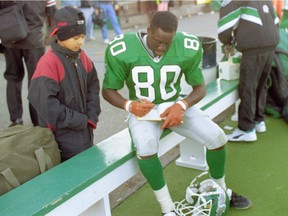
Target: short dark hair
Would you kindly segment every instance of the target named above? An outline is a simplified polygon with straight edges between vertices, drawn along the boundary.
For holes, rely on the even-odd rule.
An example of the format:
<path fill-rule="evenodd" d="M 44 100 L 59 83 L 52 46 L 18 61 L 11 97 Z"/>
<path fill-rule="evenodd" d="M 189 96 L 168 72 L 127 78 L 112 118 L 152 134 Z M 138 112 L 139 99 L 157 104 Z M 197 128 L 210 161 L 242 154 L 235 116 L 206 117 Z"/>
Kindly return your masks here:
<path fill-rule="evenodd" d="M 171 12 L 167 11 L 159 11 L 154 14 L 150 23 L 150 27 L 152 31 L 156 31 L 159 28 L 165 32 L 176 32 L 178 27 L 178 20 L 176 16 Z"/>

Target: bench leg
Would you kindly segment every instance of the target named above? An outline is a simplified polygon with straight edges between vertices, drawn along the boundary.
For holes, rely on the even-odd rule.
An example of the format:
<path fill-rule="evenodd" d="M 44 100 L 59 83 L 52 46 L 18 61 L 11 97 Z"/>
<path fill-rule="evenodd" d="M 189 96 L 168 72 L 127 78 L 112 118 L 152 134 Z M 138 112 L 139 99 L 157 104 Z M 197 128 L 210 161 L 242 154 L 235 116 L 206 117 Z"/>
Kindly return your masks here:
<path fill-rule="evenodd" d="M 100 200 L 96 203 L 90 207 L 85 212 L 81 213 L 81 216 L 111 216 L 111 212 L 110 205 L 109 196 L 108 194 L 101 200 Z"/>
<path fill-rule="evenodd" d="M 195 169 L 204 171 L 208 170 L 208 166 L 206 160 L 206 148 L 202 145 L 190 139 L 185 139 L 184 141 L 180 143 L 180 156 L 181 157 L 176 160 L 176 165 Z"/>
<path fill-rule="evenodd" d="M 235 112 L 232 116 L 231 119 L 232 121 L 236 121 L 237 123 L 238 119 L 238 112 L 240 101 L 240 99 L 238 99 L 235 103 Z"/>

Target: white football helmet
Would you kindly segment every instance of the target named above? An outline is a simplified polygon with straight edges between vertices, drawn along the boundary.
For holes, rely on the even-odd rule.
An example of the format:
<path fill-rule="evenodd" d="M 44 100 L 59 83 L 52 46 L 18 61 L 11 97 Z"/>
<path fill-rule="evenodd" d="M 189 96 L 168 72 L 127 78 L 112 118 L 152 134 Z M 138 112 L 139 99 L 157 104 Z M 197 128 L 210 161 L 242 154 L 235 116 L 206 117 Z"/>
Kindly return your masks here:
<path fill-rule="evenodd" d="M 175 202 L 175 210 L 178 215 L 183 216 L 189 215 L 190 216 L 219 216 L 224 215 L 227 211 L 229 207 L 229 197 L 224 189 L 217 184 L 216 182 L 211 179 L 207 179 L 202 181 L 199 180 L 199 178 L 209 173 L 208 172 L 204 172 L 192 180 L 191 184 L 187 187 L 186 192 L 185 198 L 180 202 Z"/>

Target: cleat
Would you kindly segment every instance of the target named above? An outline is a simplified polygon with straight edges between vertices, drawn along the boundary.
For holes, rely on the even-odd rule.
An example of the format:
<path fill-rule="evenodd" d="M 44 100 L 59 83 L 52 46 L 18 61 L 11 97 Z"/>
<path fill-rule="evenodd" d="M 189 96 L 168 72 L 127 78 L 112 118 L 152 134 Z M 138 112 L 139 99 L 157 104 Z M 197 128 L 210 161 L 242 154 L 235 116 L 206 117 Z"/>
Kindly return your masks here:
<path fill-rule="evenodd" d="M 234 192 L 233 191 L 231 197 L 230 202 L 230 206 L 231 208 L 240 209 L 247 209 L 251 207 L 252 206 L 252 202 L 249 199 L 242 196 Z"/>

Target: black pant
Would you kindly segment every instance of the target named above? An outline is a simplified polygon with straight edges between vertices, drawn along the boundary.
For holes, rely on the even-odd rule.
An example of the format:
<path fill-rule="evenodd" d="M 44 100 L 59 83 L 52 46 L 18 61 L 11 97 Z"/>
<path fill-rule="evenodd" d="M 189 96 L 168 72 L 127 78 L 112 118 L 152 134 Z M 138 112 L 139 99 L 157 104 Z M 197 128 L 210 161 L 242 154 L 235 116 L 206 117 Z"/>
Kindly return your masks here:
<path fill-rule="evenodd" d="M 25 73 L 25 69 L 23 61 L 25 62 L 26 67 L 28 74 L 28 87 L 29 89 L 31 79 L 36 68 L 38 61 L 45 52 L 45 47 L 41 48 L 33 49 L 23 49 L 5 48 L 4 52 L 6 63 L 6 69 L 4 73 L 4 77 L 7 81 L 6 93 L 7 103 L 11 121 L 14 121 L 19 118 L 22 118 L 23 113 L 22 98 L 22 83 Z M 29 109 L 31 120 L 34 125 L 38 125 L 37 113 L 29 103 Z"/>
<path fill-rule="evenodd" d="M 238 118 L 238 125 L 239 129 L 246 131 L 251 130 L 255 128 L 255 123 L 259 122 L 264 120 L 264 113 L 266 104 L 267 92 L 268 90 L 267 81 L 270 74 L 274 52 L 268 50 L 267 52 L 250 55 L 243 53 L 240 69 L 239 90 L 239 96 L 241 100 L 239 105 Z"/>

